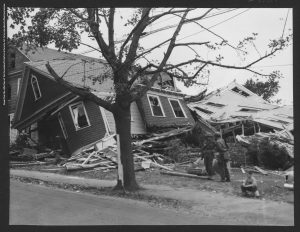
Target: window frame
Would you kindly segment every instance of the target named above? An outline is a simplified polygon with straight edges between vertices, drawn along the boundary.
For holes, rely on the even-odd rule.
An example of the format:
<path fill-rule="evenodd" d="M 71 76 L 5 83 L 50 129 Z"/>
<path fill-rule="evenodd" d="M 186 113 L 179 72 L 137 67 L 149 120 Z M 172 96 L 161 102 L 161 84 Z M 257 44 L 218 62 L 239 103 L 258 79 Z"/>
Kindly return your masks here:
<path fill-rule="evenodd" d="M 179 99 L 172 98 L 168 98 L 169 103 L 172 109 L 173 115 L 174 113 L 175 118 L 187 118 L 187 116 L 181 104 Z M 172 106 L 171 101 L 177 101 L 179 105 L 181 110 L 183 113 L 184 117 L 177 117 L 174 110 L 173 105 Z"/>
<path fill-rule="evenodd" d="M 58 120 L 64 137 L 66 140 L 68 138 L 68 134 L 63 120 L 60 111 L 57 116 L 58 116 Z"/>
<path fill-rule="evenodd" d="M 69 108 L 73 123 L 74 127 L 75 127 L 75 131 L 77 131 L 90 127 L 91 125 L 88 115 L 86 110 L 85 105 L 83 101 L 80 101 L 69 105 Z M 89 125 L 81 128 L 77 127 L 75 123 L 75 119 L 73 115 L 73 112 L 72 107 L 75 105 L 80 105 L 78 104 L 82 104 L 84 111 L 85 114 L 87 119 L 88 124 Z"/>
<path fill-rule="evenodd" d="M 166 117 L 164 110 L 162 106 L 162 104 L 160 100 L 160 97 L 158 95 L 148 94 L 147 93 L 147 97 L 149 105 L 151 110 L 152 116 L 157 117 Z M 152 107 L 150 100 L 150 97 L 154 97 L 158 99 L 158 102 L 160 107 L 163 114 L 164 115 L 160 116 L 154 115 Z"/>
<path fill-rule="evenodd" d="M 35 101 L 36 101 L 42 97 L 42 96 L 39 85 L 37 77 L 35 75 L 31 75 L 31 84 L 33 91 L 35 99 Z M 37 86 L 38 92 L 39 90 L 39 95 L 40 95 L 37 99 L 37 97 L 34 86 L 33 80 L 34 78 L 36 82 L 35 82 Z"/>

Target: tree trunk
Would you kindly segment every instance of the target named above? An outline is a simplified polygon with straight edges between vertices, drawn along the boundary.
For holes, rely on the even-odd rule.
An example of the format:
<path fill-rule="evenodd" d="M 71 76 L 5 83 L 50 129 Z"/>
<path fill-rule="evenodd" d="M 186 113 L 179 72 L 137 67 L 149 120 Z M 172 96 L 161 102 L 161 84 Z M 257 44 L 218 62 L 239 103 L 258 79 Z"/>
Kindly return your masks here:
<path fill-rule="evenodd" d="M 118 183 L 115 189 L 121 189 L 129 191 L 133 191 L 139 189 L 139 187 L 136 181 L 134 169 L 134 162 L 132 152 L 131 126 L 131 118 L 130 105 L 124 108 L 116 104 L 113 114 L 114 116 L 116 128 L 116 133 L 119 134 L 120 142 L 120 151 L 121 161 L 123 168 L 123 185 L 118 179 Z"/>

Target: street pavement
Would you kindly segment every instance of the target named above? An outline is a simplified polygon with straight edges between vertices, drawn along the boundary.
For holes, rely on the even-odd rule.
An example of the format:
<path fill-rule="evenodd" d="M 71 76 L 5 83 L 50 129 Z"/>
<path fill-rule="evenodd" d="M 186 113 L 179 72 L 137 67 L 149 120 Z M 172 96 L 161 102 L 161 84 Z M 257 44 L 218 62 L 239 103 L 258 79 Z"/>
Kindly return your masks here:
<path fill-rule="evenodd" d="M 146 203 L 138 201 L 127 199 L 98 196 L 90 194 L 73 192 L 60 189 L 56 189 L 32 184 L 27 184 L 13 180 L 11 181 L 10 210 L 10 225 L 174 225 L 197 224 L 202 223 L 196 216 L 184 215 L 170 210 L 151 207 Z"/>
<path fill-rule="evenodd" d="M 199 219 L 194 222 L 188 221 L 183 222 L 179 220 L 174 224 L 187 224 L 232 225 L 277 225 L 294 226 L 294 205 L 289 203 L 247 198 L 224 194 L 185 188 L 173 188 L 169 186 L 155 185 L 142 185 L 145 189 L 140 191 L 139 193 L 149 197 L 153 196 L 178 200 L 190 205 L 191 206 L 188 212 L 190 214 L 189 219 L 195 217 Z M 93 187 L 98 188 L 115 186 L 116 181 L 93 179 L 89 179 L 80 177 L 33 171 L 11 169 L 10 172 L 10 176 L 15 176 L 31 178 L 58 183 L 69 184 L 74 184 L 89 187 Z M 145 223 L 148 224 L 156 223 L 154 219 L 151 222 Z M 166 220 L 165 225 L 169 222 L 167 218 L 161 217 Z M 142 224 L 143 220 L 136 223 L 138 224 Z M 153 218 L 159 217 L 157 213 Z M 82 211 L 77 211 L 81 214 Z M 129 201 L 127 198 L 125 202 Z M 48 201 L 46 197 L 45 201 Z"/>

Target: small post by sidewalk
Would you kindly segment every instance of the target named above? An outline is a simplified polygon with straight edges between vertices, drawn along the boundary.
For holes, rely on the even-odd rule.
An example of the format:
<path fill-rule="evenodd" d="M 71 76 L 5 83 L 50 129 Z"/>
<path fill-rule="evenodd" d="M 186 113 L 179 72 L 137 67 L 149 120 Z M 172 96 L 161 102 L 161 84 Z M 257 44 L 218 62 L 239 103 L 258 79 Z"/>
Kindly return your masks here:
<path fill-rule="evenodd" d="M 121 160 L 120 144 L 120 137 L 118 133 L 117 136 L 117 153 L 118 169 L 118 182 L 121 182 L 121 185 L 124 186 L 123 170 L 123 168 Z"/>

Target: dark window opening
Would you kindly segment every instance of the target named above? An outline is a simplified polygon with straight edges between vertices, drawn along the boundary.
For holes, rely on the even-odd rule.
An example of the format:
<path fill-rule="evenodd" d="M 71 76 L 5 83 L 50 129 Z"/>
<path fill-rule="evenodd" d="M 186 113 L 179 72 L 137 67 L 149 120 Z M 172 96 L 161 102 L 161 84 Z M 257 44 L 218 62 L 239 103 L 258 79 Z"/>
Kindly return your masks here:
<path fill-rule="evenodd" d="M 206 114 L 213 114 L 213 112 L 202 108 L 196 106 L 195 108 L 200 111 Z"/>
<path fill-rule="evenodd" d="M 171 105 L 173 109 L 175 116 L 179 118 L 184 118 L 185 116 L 178 100 L 170 100 Z"/>
<path fill-rule="evenodd" d="M 90 126 L 87 116 L 84 106 L 82 102 L 79 103 L 74 105 L 73 105 L 69 108 L 71 108 L 72 116 L 74 123 L 76 129 L 79 129 Z"/>
<path fill-rule="evenodd" d="M 225 106 L 225 105 L 217 103 L 209 102 L 207 102 L 206 105 L 210 105 L 215 107 L 219 107 L 220 108 Z"/>
<path fill-rule="evenodd" d="M 242 90 L 237 87 L 235 87 L 231 90 L 241 95 L 246 97 L 251 96 L 249 94 Z"/>
<path fill-rule="evenodd" d="M 154 116 L 164 116 L 161 106 L 160 102 L 159 101 L 158 97 L 152 96 L 148 96 L 150 103 L 150 107 L 151 105 L 152 111 Z"/>

